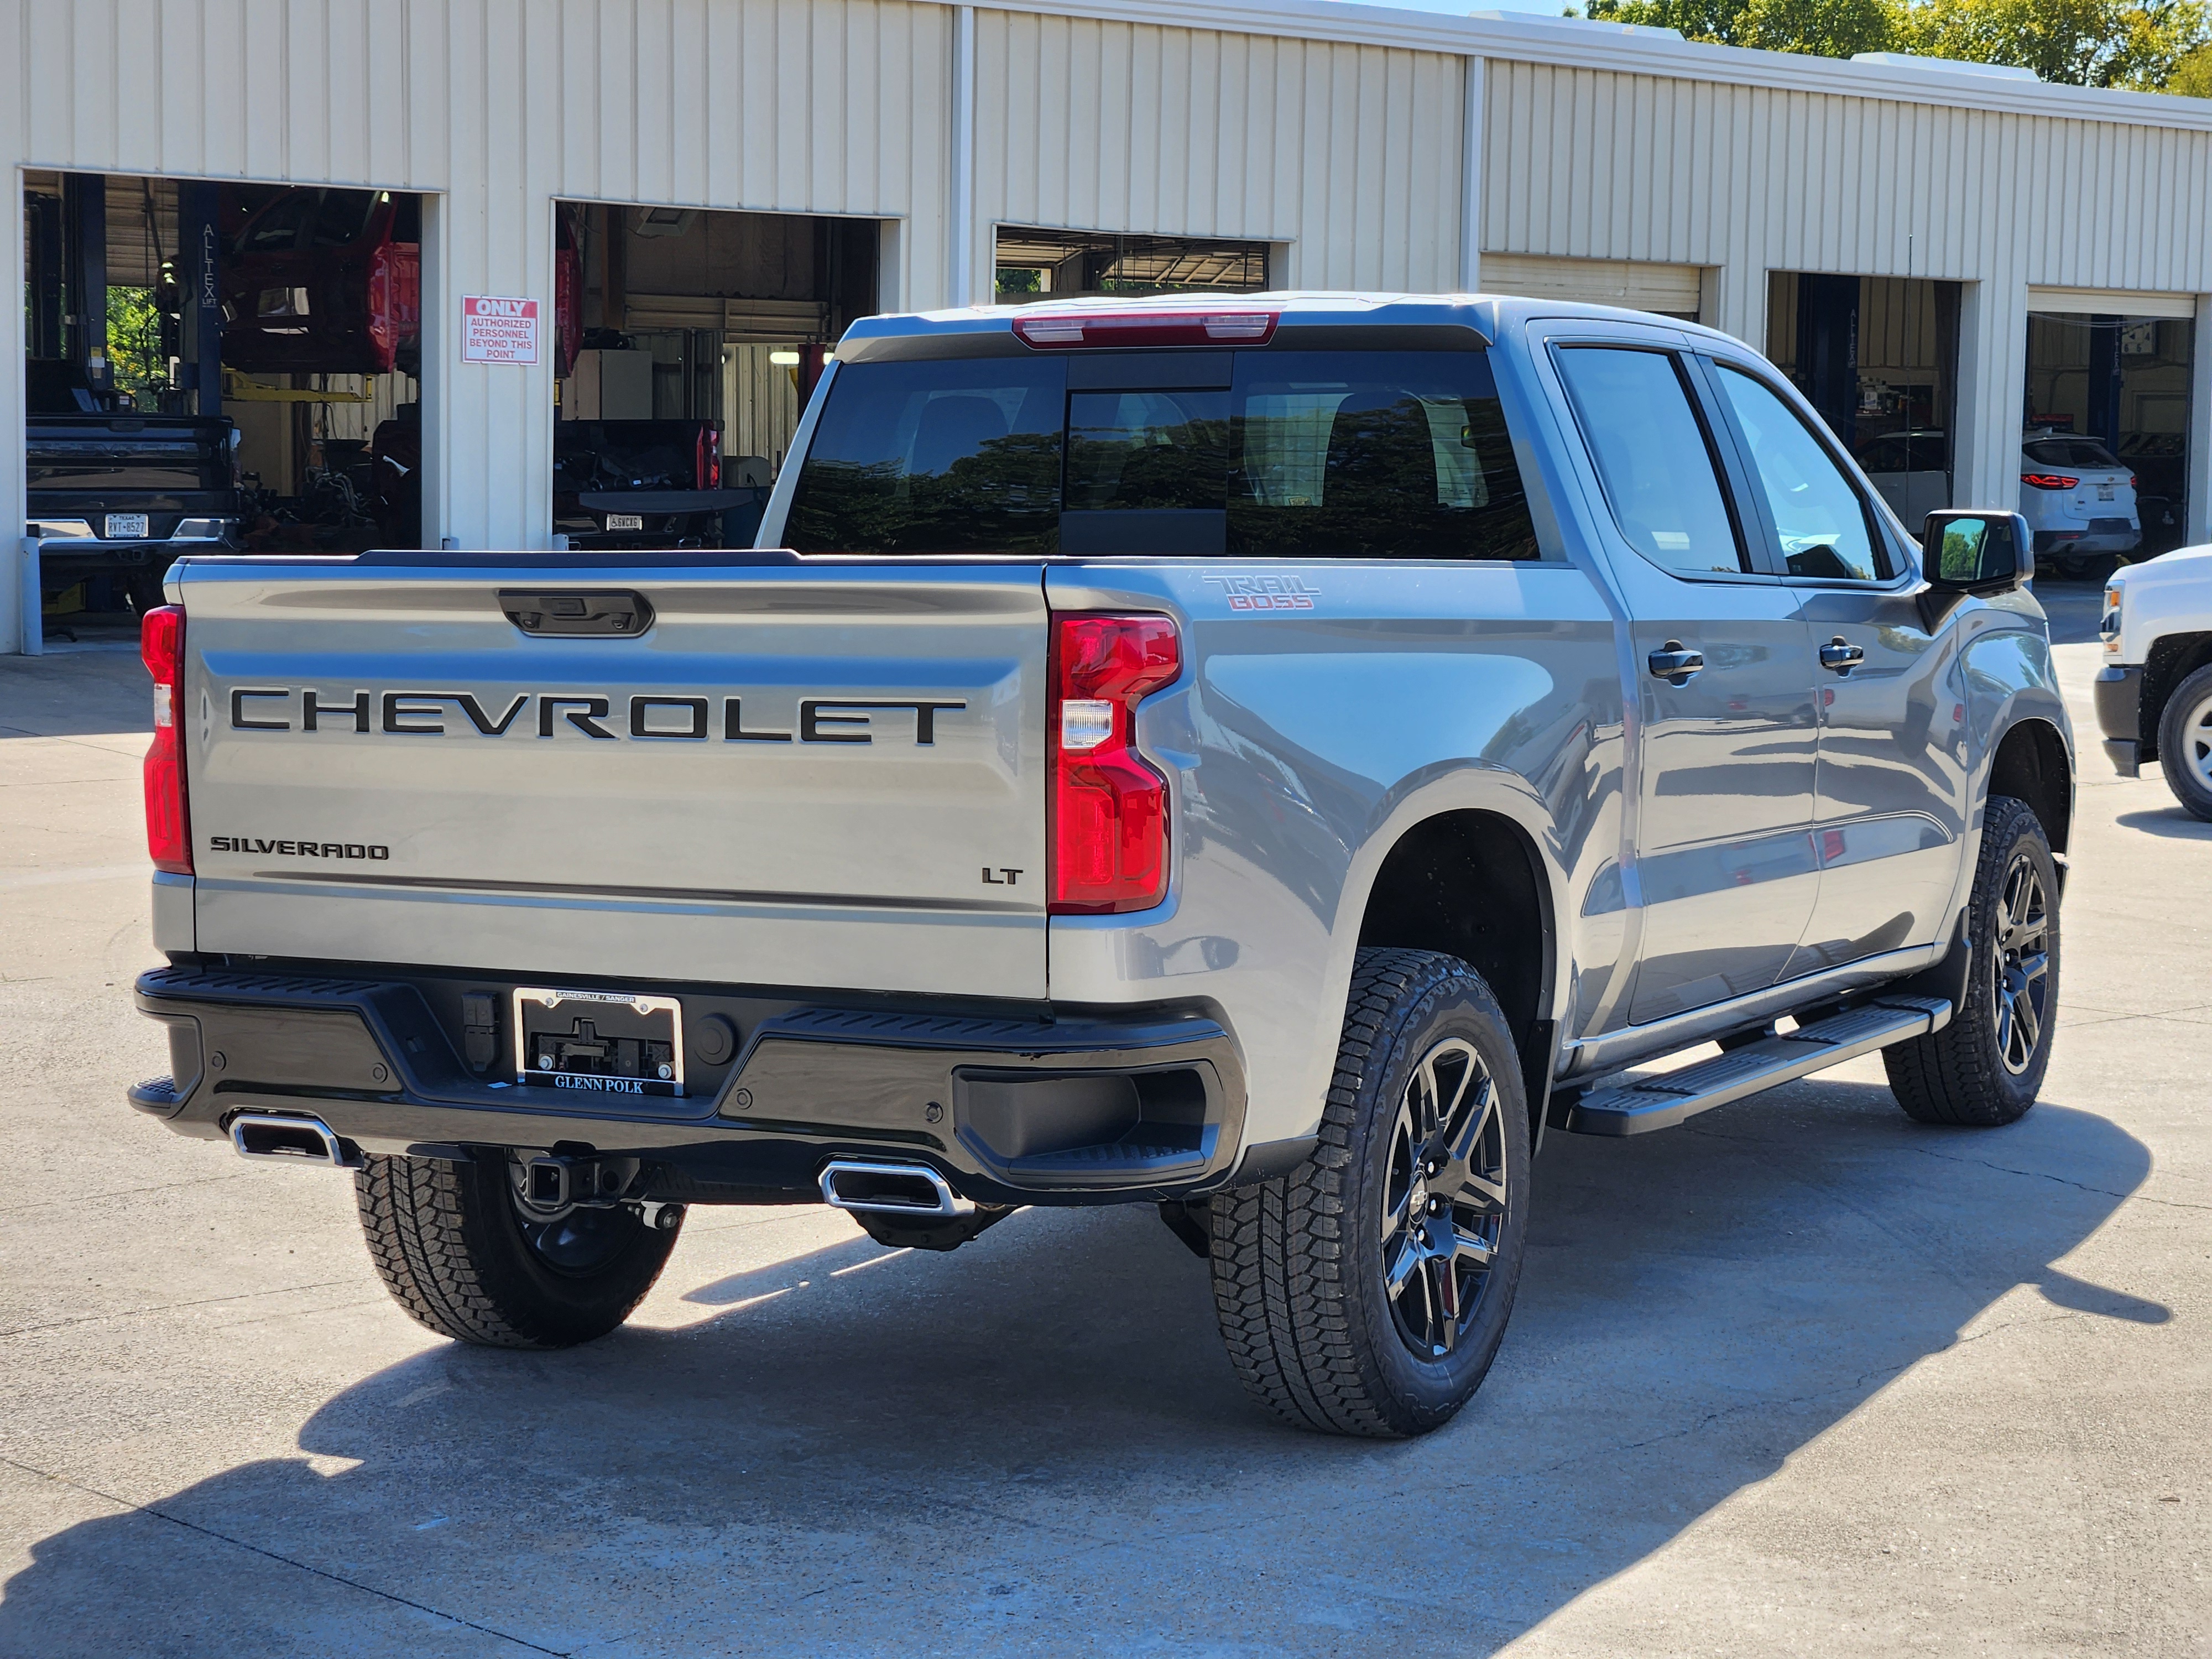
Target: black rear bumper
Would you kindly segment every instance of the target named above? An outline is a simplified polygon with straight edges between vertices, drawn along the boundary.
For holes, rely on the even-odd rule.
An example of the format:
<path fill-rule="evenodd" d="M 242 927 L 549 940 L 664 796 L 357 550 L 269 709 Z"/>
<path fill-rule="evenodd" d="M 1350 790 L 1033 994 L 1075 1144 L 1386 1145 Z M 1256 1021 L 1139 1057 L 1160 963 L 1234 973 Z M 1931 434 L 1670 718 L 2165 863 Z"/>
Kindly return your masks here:
<path fill-rule="evenodd" d="M 1186 1196 L 1226 1183 L 1234 1172 L 1246 1110 L 1244 1071 L 1231 1036 L 1206 1010 L 1178 1006 L 1083 1012 L 1020 1008 L 951 1012 L 880 1003 L 844 1006 L 723 988 L 679 988 L 688 1032 L 718 1014 L 739 1034 L 735 1053 L 719 1066 L 693 1061 L 693 1093 L 680 1097 L 588 1095 L 520 1084 L 496 1060 L 504 1044 L 464 1042 L 456 1012 L 465 988 L 504 997 L 513 981 L 428 975 L 389 978 L 181 966 L 143 974 L 135 988 L 137 1007 L 168 1027 L 173 1074 L 131 1091 L 131 1103 L 187 1134 L 219 1138 L 242 1110 L 313 1115 L 358 1151 L 441 1158 L 478 1146 L 638 1158 L 653 1168 L 652 1196 L 689 1201 L 774 1202 L 815 1199 L 821 1167 L 833 1156 L 927 1162 L 967 1198 L 987 1203 L 1095 1204 Z"/>

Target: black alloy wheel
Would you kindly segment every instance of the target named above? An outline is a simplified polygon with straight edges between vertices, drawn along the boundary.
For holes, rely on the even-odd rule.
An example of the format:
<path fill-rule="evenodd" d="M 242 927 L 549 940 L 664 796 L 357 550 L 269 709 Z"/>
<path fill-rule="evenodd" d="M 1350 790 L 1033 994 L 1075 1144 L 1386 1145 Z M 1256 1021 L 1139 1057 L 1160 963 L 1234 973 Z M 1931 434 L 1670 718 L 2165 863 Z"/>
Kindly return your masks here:
<path fill-rule="evenodd" d="M 1527 1243 L 1531 1127 L 1514 1033 L 1488 986 L 1464 960 L 1407 947 L 1360 947 L 1355 960 L 1337 1055 L 1312 1155 L 1293 1172 L 1211 1197 L 1211 1261 L 1218 1320 L 1233 1364 L 1253 1398 L 1285 1423 L 1310 1430 L 1384 1438 L 1427 1433 L 1449 1421 L 1480 1387 L 1504 1340 Z"/>
<path fill-rule="evenodd" d="M 1437 1042 L 1415 1066 L 1399 1102 L 1388 1155 L 1382 1229 L 1384 1285 L 1399 1334 L 1417 1358 L 1433 1360 L 1450 1355 L 1478 1315 L 1497 1258 L 1508 1208 L 1506 1149 L 1495 1083 L 1474 1045 L 1457 1036 Z"/>
<path fill-rule="evenodd" d="M 2033 858 L 2025 848 L 2015 850 L 2005 876 L 1996 921 L 1996 948 L 1990 952 L 1993 1009 L 1999 1058 L 2008 1073 L 2015 1077 L 2025 1075 L 2038 1057 L 2049 1014 L 2050 976 L 2050 921 L 2045 889 Z"/>
<path fill-rule="evenodd" d="M 2014 1122 L 2033 1108 L 2049 1065 L 2057 1017 L 2061 968 L 2058 869 L 2044 826 L 2028 803 L 1995 794 L 1986 803 L 1974 878 L 1966 910 L 1962 949 L 1968 956 L 1953 993 L 1960 1005 L 1942 1029 L 1892 1044 L 1881 1051 L 1892 1091 L 1906 1115 L 1923 1123 L 1991 1128 Z"/>

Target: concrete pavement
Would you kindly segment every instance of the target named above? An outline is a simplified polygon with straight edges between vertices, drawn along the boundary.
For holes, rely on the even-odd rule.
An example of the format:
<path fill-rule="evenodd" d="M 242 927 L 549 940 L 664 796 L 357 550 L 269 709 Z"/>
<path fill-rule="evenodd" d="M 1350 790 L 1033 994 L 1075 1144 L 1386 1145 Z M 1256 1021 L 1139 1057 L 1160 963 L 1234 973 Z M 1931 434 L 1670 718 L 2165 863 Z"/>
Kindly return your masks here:
<path fill-rule="evenodd" d="M 1901 1116 L 1869 1060 L 1638 1142 L 1553 1136 L 1539 1164 L 1534 1249 L 1502 1358 L 1478 1401 L 1445 1432 L 1403 1446 L 1331 1441 L 1275 1429 L 1244 1402 L 1214 1335 L 1202 1268 L 1147 1211 L 1024 1212 L 952 1255 L 886 1252 L 825 1210 L 694 1211 L 663 1281 L 623 1332 L 573 1353 L 519 1356 L 446 1345 L 406 1321 L 371 1274 L 341 1175 L 260 1168 L 137 1118 L 121 1091 L 167 1061 L 126 989 L 150 963 L 137 793 L 146 682 L 127 650 L 0 661 L 0 1655 L 956 1653 L 2202 1654 L 2212 1651 L 2212 1139 L 2205 1118 L 2212 1018 L 2212 829 L 2181 815 L 2160 782 L 2110 777 L 2087 702 L 2094 596 L 2051 588 L 2062 665 L 2087 749 L 2065 918 L 2062 1026 L 2044 1104 L 2002 1132 L 1930 1131 Z"/>

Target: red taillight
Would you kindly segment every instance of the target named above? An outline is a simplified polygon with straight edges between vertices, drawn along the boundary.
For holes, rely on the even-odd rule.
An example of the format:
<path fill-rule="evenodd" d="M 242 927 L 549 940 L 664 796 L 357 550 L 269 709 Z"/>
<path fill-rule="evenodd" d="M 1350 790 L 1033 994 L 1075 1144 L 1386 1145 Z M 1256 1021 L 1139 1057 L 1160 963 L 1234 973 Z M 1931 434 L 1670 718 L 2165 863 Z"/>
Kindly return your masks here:
<path fill-rule="evenodd" d="M 2077 477 L 2054 474 L 2022 473 L 2021 480 L 2024 483 L 2034 488 L 2049 490 L 2069 490 L 2077 487 L 2080 482 Z"/>
<path fill-rule="evenodd" d="M 1031 348 L 1204 346 L 1208 345 L 1263 345 L 1273 337 L 1279 319 L 1276 312 L 1224 310 L 1200 312 L 1163 312 L 1129 310 L 1105 312 L 1059 311 L 1016 317 L 1012 324 L 1015 334 Z"/>
<path fill-rule="evenodd" d="M 711 427 L 702 427 L 696 440 L 695 453 L 695 476 L 699 481 L 696 487 L 702 489 L 718 489 L 720 486 L 720 433 Z"/>
<path fill-rule="evenodd" d="M 1049 910 L 1054 914 L 1110 914 L 1151 908 L 1164 899 L 1169 872 L 1166 781 L 1139 756 L 1133 747 L 1133 710 L 1141 698 L 1174 682 L 1180 671 L 1179 641 L 1169 617 L 1077 615 L 1057 617 L 1053 641 L 1050 781 L 1051 860 Z"/>
<path fill-rule="evenodd" d="M 154 735 L 143 767 L 147 836 L 150 856 L 156 870 L 181 874 L 193 873 L 183 760 L 177 722 L 181 702 L 185 613 L 179 607 L 165 605 L 147 611 L 142 623 L 142 657 L 153 680 Z"/>
<path fill-rule="evenodd" d="M 2130 475 L 2128 479 L 2128 487 L 2131 489 L 2137 489 L 2137 478 L 2136 475 Z"/>

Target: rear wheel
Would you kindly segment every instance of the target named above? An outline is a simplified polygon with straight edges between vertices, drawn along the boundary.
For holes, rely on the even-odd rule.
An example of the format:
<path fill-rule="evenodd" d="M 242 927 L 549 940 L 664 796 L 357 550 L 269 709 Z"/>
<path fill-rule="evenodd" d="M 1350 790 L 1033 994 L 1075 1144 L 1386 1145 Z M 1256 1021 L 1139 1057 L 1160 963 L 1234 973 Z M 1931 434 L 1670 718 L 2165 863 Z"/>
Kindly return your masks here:
<path fill-rule="evenodd" d="M 1995 795 L 1987 801 L 1981 850 L 1967 912 L 1972 951 L 1964 1002 L 1944 1029 L 1883 1049 L 1887 1079 L 1903 1110 L 1921 1122 L 1992 1127 L 2017 1121 L 2033 1105 L 2047 1068 L 2058 1004 L 2060 943 L 2057 869 L 2040 823 L 2026 802 Z"/>
<path fill-rule="evenodd" d="M 2206 666 L 2188 676 L 2168 699 L 2160 721 L 2158 738 L 2160 764 L 2171 792 L 2185 809 L 2200 819 L 2212 820 L 2212 666 Z"/>
<path fill-rule="evenodd" d="M 1212 1206 L 1212 1275 L 1218 1322 L 1237 1372 L 1252 1395 L 1283 1420 L 1309 1429 L 1380 1437 L 1422 1434 L 1447 1422 L 1483 1381 L 1502 1340 L 1521 1270 L 1528 1205 L 1528 1128 L 1516 1047 L 1489 988 L 1463 962 L 1436 953 L 1396 949 L 1360 950 L 1316 1152 L 1293 1175 L 1216 1195 Z"/>
<path fill-rule="evenodd" d="M 504 1158 L 493 1154 L 463 1163 L 370 1155 L 356 1177 L 359 1211 L 373 1262 L 392 1294 L 414 1319 L 443 1336 L 482 1346 L 553 1349 L 592 1340 L 618 1327 L 649 1289 L 667 1260 L 676 1231 L 652 1229 L 629 1207 L 571 1206 L 558 1211 L 536 1210 L 526 1203 Z"/>

